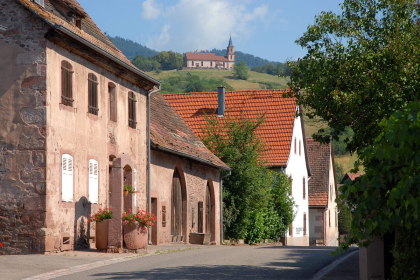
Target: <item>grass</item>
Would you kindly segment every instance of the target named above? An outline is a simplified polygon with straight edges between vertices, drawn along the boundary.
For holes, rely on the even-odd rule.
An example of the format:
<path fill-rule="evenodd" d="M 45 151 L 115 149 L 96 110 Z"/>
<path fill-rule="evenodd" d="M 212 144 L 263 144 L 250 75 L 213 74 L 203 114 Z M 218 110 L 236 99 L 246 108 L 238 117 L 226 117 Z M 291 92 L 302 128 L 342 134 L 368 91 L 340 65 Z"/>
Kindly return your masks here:
<path fill-rule="evenodd" d="M 257 82 L 265 82 L 281 84 L 280 85 L 281 88 L 286 88 L 287 79 L 281 78 L 272 75 L 250 71 L 250 76 L 248 80 L 244 80 L 236 79 L 233 74 L 233 71 L 213 69 L 186 69 L 188 70 L 183 70 L 175 71 L 177 70 L 163 71 L 157 75 L 155 72 L 148 72 L 147 74 L 159 80 L 163 80 L 170 77 L 182 76 L 187 77 L 188 72 L 192 75 L 196 75 L 202 78 L 208 78 L 212 77 L 221 78 L 225 79 L 226 82 L 236 90 L 246 90 L 259 89 L 264 88 Z M 217 92 L 217 89 L 213 90 Z"/>
<path fill-rule="evenodd" d="M 357 155 L 355 154 L 351 155 L 337 155 L 334 157 L 335 163 L 342 164 L 343 166 L 343 170 L 345 173 L 350 172 L 350 170 L 354 168 L 354 163 L 357 159 Z M 360 166 L 358 172 L 360 173 L 364 173 L 364 171 L 363 166 Z"/>

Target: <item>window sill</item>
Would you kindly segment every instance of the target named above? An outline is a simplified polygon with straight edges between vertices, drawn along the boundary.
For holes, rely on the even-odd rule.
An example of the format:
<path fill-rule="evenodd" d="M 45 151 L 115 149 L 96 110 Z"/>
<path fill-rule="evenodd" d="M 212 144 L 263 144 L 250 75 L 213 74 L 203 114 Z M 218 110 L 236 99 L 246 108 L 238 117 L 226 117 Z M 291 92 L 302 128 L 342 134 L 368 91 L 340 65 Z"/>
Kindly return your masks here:
<path fill-rule="evenodd" d="M 68 209 L 72 208 L 75 208 L 75 204 L 74 202 L 60 201 L 60 206 L 61 204 L 62 208 L 70 208 Z"/>
<path fill-rule="evenodd" d="M 59 104 L 59 109 L 65 111 L 67 111 L 73 113 L 77 113 L 77 108 L 70 106 L 65 105 L 62 103 Z"/>
<path fill-rule="evenodd" d="M 98 115 L 90 114 L 92 113 L 87 113 L 89 119 L 93 121 L 98 121 L 99 120 L 99 116 Z"/>

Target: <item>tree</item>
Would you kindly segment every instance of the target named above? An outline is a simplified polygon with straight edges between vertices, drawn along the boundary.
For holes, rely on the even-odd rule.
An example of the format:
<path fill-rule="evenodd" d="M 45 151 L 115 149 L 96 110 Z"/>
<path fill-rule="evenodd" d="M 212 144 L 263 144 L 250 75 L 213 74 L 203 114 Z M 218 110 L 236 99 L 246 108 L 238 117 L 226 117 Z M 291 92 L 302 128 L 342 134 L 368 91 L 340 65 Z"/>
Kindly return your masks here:
<path fill-rule="evenodd" d="M 167 51 L 163 51 L 152 57 L 151 59 L 160 63 L 162 71 L 163 70 L 169 70 L 182 69 L 183 63 L 183 56 L 179 53 L 178 53 L 171 51 L 165 52 Z"/>
<path fill-rule="evenodd" d="M 419 253 L 420 243 L 420 116 L 420 103 L 416 101 L 411 103 L 407 108 L 399 112 L 394 113 L 389 120 L 384 119 L 380 125 L 383 131 L 374 141 L 373 145 L 363 151 L 359 157 L 363 160 L 366 174 L 356 179 L 354 183 L 347 181 L 343 189 L 344 194 L 340 198 L 345 198 L 350 208 L 354 208 L 354 217 L 349 234 L 341 248 L 347 249 L 349 244 L 356 243 L 365 246 L 369 244 L 370 237 L 375 236 L 385 237 L 391 235 L 395 242 L 392 252 L 394 258 L 393 273 L 392 279 L 417 279 L 420 274 Z"/>
<path fill-rule="evenodd" d="M 249 73 L 249 69 L 245 61 L 241 61 L 239 62 L 234 64 L 234 76 L 238 78 L 239 79 L 246 80 L 248 79 L 250 75 Z"/>
<path fill-rule="evenodd" d="M 345 0 L 342 6 L 342 14 L 338 15 L 331 12 L 323 12 L 315 18 L 315 24 L 310 26 L 301 38 L 296 41 L 299 45 L 307 50 L 307 54 L 302 58 L 294 62 L 288 62 L 291 69 L 290 86 L 299 102 L 313 109 L 307 113 L 310 118 L 318 116 L 324 119 L 334 131 L 334 141 L 348 125 L 356 132 L 347 145 L 348 152 L 354 152 L 370 145 L 375 136 L 379 135 L 380 131 L 378 124 L 384 117 L 389 118 L 393 112 L 406 107 L 410 101 L 418 100 L 420 93 L 420 41 L 417 10 L 413 0 L 379 0 L 375 1 Z M 321 130 L 313 137 L 322 142 L 329 142 L 329 137 Z"/>
<path fill-rule="evenodd" d="M 290 184 L 285 175 L 275 173 L 265 167 L 260 159 L 265 148 L 261 138 L 256 134 L 256 130 L 263 122 L 265 118 L 252 119 L 232 118 L 228 112 L 222 119 L 215 116 L 205 116 L 207 121 L 206 126 L 202 128 L 203 134 L 202 141 L 208 148 L 232 169 L 231 176 L 226 177 L 223 181 L 223 215 L 226 238 L 239 239 L 246 238 L 249 243 L 257 242 L 261 239 L 278 234 L 277 237 L 284 233 L 291 221 L 290 217 L 293 213 L 293 200 L 289 197 L 290 189 Z M 267 213 L 276 213 L 271 216 Z"/>
<path fill-rule="evenodd" d="M 133 60 L 132 62 L 135 66 L 141 70 L 146 71 L 154 71 L 159 70 L 161 66 L 159 62 L 152 60 L 149 59 L 141 55 L 137 55 Z"/>

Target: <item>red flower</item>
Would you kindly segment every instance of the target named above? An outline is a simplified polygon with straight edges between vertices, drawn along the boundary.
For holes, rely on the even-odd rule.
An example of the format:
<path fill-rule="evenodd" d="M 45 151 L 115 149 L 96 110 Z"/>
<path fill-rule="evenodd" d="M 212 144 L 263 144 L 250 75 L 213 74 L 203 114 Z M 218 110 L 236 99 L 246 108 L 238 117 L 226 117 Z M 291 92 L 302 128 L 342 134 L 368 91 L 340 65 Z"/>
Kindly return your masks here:
<path fill-rule="evenodd" d="M 0 247 L 4 246 L 3 245 L 0 241 Z"/>

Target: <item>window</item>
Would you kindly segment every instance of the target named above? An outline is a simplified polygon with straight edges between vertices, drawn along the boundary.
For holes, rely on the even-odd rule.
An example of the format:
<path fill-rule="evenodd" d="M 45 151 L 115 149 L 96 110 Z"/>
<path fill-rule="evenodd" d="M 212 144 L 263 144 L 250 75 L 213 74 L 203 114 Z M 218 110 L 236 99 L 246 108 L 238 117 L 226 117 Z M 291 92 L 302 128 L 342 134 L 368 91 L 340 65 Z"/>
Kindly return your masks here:
<path fill-rule="evenodd" d="M 97 78 L 94 74 L 90 73 L 88 75 L 88 112 L 95 115 L 98 115 L 98 110 L 99 112 L 98 105 L 98 85 Z"/>
<path fill-rule="evenodd" d="M 290 196 L 292 196 L 293 192 L 293 180 L 292 175 L 289 176 L 290 186 Z"/>
<path fill-rule="evenodd" d="M 299 156 L 301 156 L 301 140 L 299 140 Z"/>
<path fill-rule="evenodd" d="M 331 227 L 331 219 L 330 210 L 328 211 L 329 215 L 329 227 Z"/>
<path fill-rule="evenodd" d="M 194 67 L 194 61 L 192 61 L 192 67 Z"/>
<path fill-rule="evenodd" d="M 210 65 L 211 66 L 213 66 L 213 62 L 211 60 Z"/>
<path fill-rule="evenodd" d="M 293 236 L 293 223 L 291 223 L 289 227 L 289 236 Z"/>
<path fill-rule="evenodd" d="M 128 97 L 128 113 L 129 123 L 129 127 L 134 128 L 136 128 L 136 101 L 137 103 L 135 95 L 133 92 L 129 92 Z"/>
<path fill-rule="evenodd" d="M 73 200 L 73 158 L 71 155 L 67 154 L 63 154 L 62 157 L 62 201 L 68 202 L 72 202 Z"/>
<path fill-rule="evenodd" d="M 116 112 L 116 101 L 115 86 L 113 83 L 109 83 L 108 86 L 108 114 L 109 120 L 116 122 L 117 121 Z"/>
<path fill-rule="evenodd" d="M 296 136 L 294 139 L 294 154 L 297 154 L 297 148 L 296 143 L 297 145 Z"/>
<path fill-rule="evenodd" d="M 98 202 L 98 163 L 96 160 L 90 159 L 89 162 L 89 202 L 97 204 Z"/>
<path fill-rule="evenodd" d="M 73 97 L 72 84 L 72 75 L 74 72 L 70 63 L 66 61 L 62 61 L 61 66 L 62 72 L 61 70 L 62 81 L 62 85 L 61 83 L 62 89 L 62 101 L 61 103 L 67 106 L 73 106 L 73 101 L 74 101 Z"/>
<path fill-rule="evenodd" d="M 306 213 L 304 213 L 303 216 L 303 235 L 306 235 L 307 228 L 306 226 L 307 220 L 306 222 L 307 216 L 306 218 Z"/>
<path fill-rule="evenodd" d="M 82 20 L 80 18 L 76 18 L 75 21 L 75 26 L 79 29 L 83 28 L 82 27 Z"/>
<path fill-rule="evenodd" d="M 306 181 L 304 176 L 303 178 L 303 199 L 307 198 L 306 197 Z"/>
<path fill-rule="evenodd" d="M 203 66 L 203 61 L 201 61 L 201 66 Z"/>
<path fill-rule="evenodd" d="M 44 7 L 44 0 L 34 0 L 34 2 L 43 7 Z"/>

